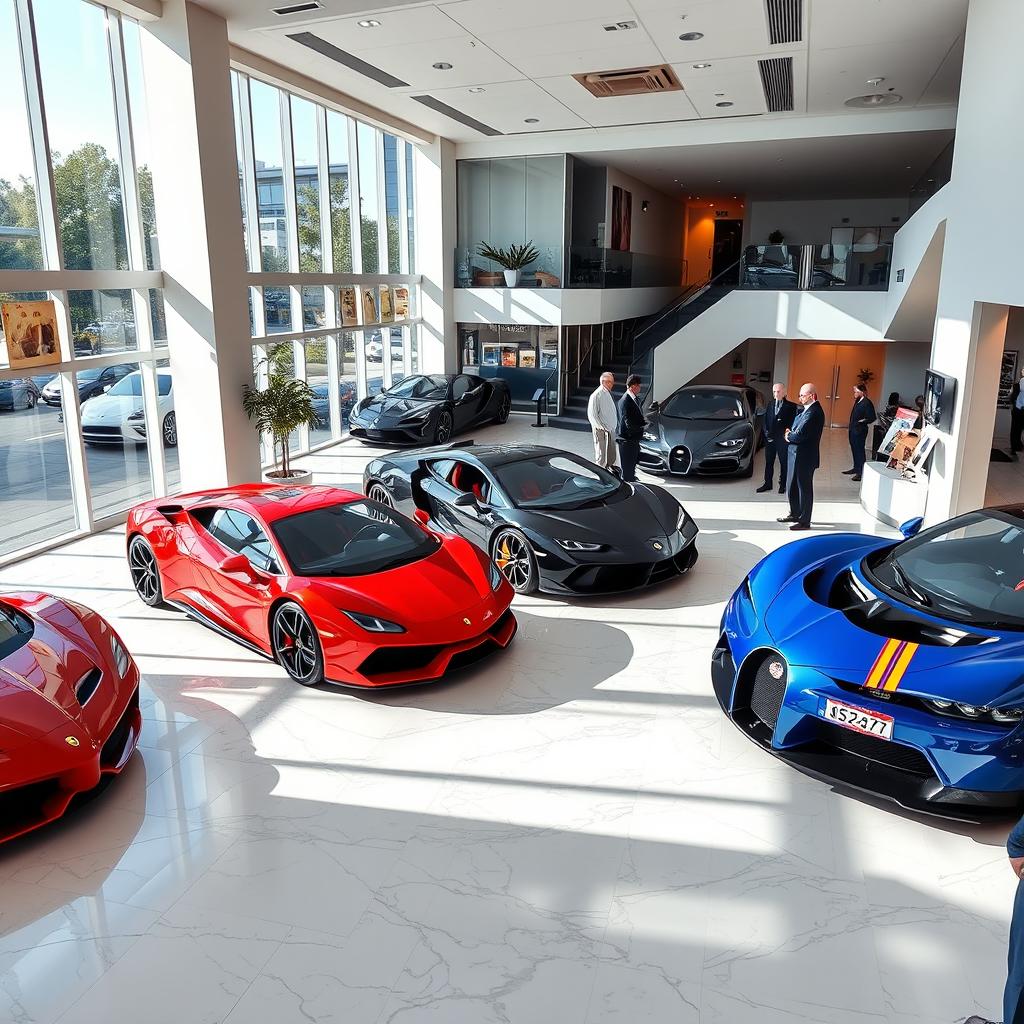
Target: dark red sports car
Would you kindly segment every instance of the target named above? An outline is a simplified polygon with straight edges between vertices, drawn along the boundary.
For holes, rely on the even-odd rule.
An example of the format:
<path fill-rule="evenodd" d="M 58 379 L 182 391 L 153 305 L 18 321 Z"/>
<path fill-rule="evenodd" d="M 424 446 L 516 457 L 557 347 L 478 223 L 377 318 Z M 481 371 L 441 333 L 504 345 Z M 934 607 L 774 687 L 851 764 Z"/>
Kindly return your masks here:
<path fill-rule="evenodd" d="M 169 604 L 257 652 L 277 660 L 294 680 L 309 686 L 325 681 L 349 686 L 380 687 L 436 680 L 450 670 L 510 644 L 517 624 L 509 607 L 514 591 L 485 554 L 465 539 L 433 533 L 421 524 L 361 495 L 326 486 L 245 485 L 147 502 L 132 509 L 127 522 L 128 559 L 137 592 L 147 605 Z"/>
<path fill-rule="evenodd" d="M 61 817 L 75 796 L 96 788 L 104 775 L 120 773 L 137 745 L 141 727 L 138 669 L 117 634 L 99 614 L 70 601 L 40 593 L 19 593 L 0 596 L 0 843 Z"/>

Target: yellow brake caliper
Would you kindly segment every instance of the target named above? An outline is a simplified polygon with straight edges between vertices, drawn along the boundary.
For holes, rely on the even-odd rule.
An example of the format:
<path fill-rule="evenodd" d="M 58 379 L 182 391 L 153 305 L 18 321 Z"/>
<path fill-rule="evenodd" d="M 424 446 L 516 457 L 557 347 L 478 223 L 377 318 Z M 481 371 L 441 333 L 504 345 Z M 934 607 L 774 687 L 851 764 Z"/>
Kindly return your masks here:
<path fill-rule="evenodd" d="M 496 561 L 497 566 L 502 570 L 508 565 L 511 559 L 511 555 L 509 549 L 507 539 L 503 539 L 499 548 L 499 556 Z"/>

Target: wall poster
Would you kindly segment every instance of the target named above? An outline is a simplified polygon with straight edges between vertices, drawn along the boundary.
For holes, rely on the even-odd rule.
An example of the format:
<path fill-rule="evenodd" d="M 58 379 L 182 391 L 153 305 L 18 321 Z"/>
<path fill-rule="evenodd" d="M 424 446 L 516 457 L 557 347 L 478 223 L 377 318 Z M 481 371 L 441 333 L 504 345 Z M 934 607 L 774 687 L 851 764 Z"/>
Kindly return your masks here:
<path fill-rule="evenodd" d="M 364 286 L 362 289 L 363 311 L 363 324 L 374 324 L 378 322 L 378 317 L 376 301 L 373 286 Z"/>
<path fill-rule="evenodd" d="M 10 368 L 44 366 L 61 362 L 55 303 L 51 300 L 21 302 L 7 302 L 0 304 L 0 314 L 7 345 Z"/>
<path fill-rule="evenodd" d="M 356 293 L 356 288 L 353 286 L 342 286 L 339 291 L 341 315 L 341 322 L 343 327 L 351 327 L 358 326 L 358 313 Z"/>
<path fill-rule="evenodd" d="M 998 389 L 997 407 L 1003 409 L 1010 409 L 1010 393 L 1018 377 L 1018 366 L 1019 350 L 1003 350 Z"/>
<path fill-rule="evenodd" d="M 379 298 L 380 320 L 383 323 L 389 323 L 395 320 L 393 309 L 391 288 L 387 285 L 379 285 Z"/>
<path fill-rule="evenodd" d="M 408 287 L 404 286 L 399 286 L 394 288 L 394 311 L 395 319 L 399 321 L 405 320 L 409 318 L 410 310 L 410 292 Z"/>

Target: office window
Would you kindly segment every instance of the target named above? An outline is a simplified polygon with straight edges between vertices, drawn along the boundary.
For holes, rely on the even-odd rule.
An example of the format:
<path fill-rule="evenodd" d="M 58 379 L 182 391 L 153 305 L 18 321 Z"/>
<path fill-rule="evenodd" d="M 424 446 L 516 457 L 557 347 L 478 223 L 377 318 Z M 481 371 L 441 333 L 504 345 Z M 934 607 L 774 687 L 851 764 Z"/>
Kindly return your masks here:
<path fill-rule="evenodd" d="M 286 272 L 288 268 L 287 249 L 288 245 L 287 224 L 284 216 L 283 153 L 281 125 L 280 92 L 275 88 L 257 80 L 250 80 L 250 99 L 253 129 L 253 149 L 257 187 L 257 200 L 262 270 L 269 272 Z"/>
<path fill-rule="evenodd" d="M 293 96 L 291 100 L 291 116 L 293 144 L 299 263 L 300 273 L 323 272 L 322 260 L 319 174 L 316 106 L 309 101 Z"/>
<path fill-rule="evenodd" d="M 331 214 L 331 226 L 333 249 L 333 268 L 336 273 L 351 273 L 353 268 L 350 182 L 348 170 L 349 165 L 348 138 L 349 120 L 337 112 L 327 111 L 327 122 L 329 177 L 329 202 Z"/>
<path fill-rule="evenodd" d="M 387 271 L 382 268 L 378 231 L 379 217 L 379 193 L 377 176 L 381 134 L 377 129 L 360 122 L 357 127 L 360 204 L 360 221 L 362 272 L 369 275 Z"/>
<path fill-rule="evenodd" d="M 143 265 L 135 269 L 155 269 L 158 265 L 159 254 L 153 181 L 150 166 L 151 147 L 146 106 L 146 99 L 138 24 L 130 19 L 122 19 L 122 32 L 136 172 L 136 182 L 142 233 Z"/>
<path fill-rule="evenodd" d="M 401 260 L 399 198 L 399 139 L 386 133 L 383 137 L 383 146 L 385 189 L 385 205 L 387 248 L 387 271 L 394 274 L 401 273 Z"/>

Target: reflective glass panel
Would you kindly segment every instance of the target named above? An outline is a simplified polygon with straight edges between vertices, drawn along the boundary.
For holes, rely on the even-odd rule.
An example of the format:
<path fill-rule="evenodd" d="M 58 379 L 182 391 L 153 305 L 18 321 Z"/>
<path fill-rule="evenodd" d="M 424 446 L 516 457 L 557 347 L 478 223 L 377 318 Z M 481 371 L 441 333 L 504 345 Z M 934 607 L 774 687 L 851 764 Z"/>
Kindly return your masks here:
<path fill-rule="evenodd" d="M 331 431 L 329 392 L 328 347 L 336 342 L 332 337 L 308 340 L 305 344 L 306 379 L 315 396 L 314 401 L 317 417 L 316 425 L 309 429 L 310 446 L 314 446 L 330 440 L 332 436 Z"/>
<path fill-rule="evenodd" d="M 414 212 L 415 208 L 414 191 L 413 160 L 413 147 L 411 143 L 405 141 L 406 191 L 406 226 L 408 241 L 408 267 L 406 272 L 415 274 L 415 219 Z"/>
<path fill-rule="evenodd" d="M 283 151 L 281 133 L 280 93 L 276 88 L 255 80 L 250 80 L 250 89 L 258 217 L 263 271 L 268 272 L 284 272 L 288 271 L 287 248 L 288 242 L 283 173 Z"/>
<path fill-rule="evenodd" d="M 373 274 L 382 272 L 378 239 L 379 194 L 377 175 L 378 153 L 380 149 L 380 132 L 371 126 L 359 122 L 357 126 L 360 203 L 360 221 L 362 268 L 363 273 Z"/>
<path fill-rule="evenodd" d="M 170 409 L 164 408 L 160 428 L 164 445 L 164 458 L 167 493 L 178 493 L 182 490 L 177 438 L 176 416 L 172 405 Z M 157 363 L 158 375 L 159 405 L 164 405 L 165 394 L 170 383 L 170 393 L 173 401 L 173 379 L 169 375 L 169 361 L 165 359 Z"/>
<path fill-rule="evenodd" d="M 348 140 L 349 121 L 345 116 L 333 111 L 327 111 L 328 152 L 330 183 L 330 201 L 333 254 L 333 268 L 336 273 L 352 273 L 351 216 Z"/>
<path fill-rule="evenodd" d="M 231 71 L 231 77 L 233 108 L 233 115 L 238 175 L 239 193 L 242 211 L 243 237 L 245 252 L 246 269 L 250 271 L 249 236 L 250 225 L 246 210 L 244 175 L 244 150 L 243 145 L 242 114 L 243 104 L 248 104 L 248 94 L 247 79 L 242 77 L 237 71 Z"/>
<path fill-rule="evenodd" d="M 155 269 L 158 265 L 159 254 L 151 163 L 151 148 L 138 23 L 128 18 L 122 18 L 125 61 L 136 172 L 137 189 L 141 220 L 144 267 L 138 269 Z"/>
<path fill-rule="evenodd" d="M 401 273 L 400 233 L 401 229 L 399 202 L 399 139 L 386 133 L 383 137 L 383 146 L 385 189 L 385 205 L 387 244 L 387 268 L 389 273 Z"/>
<path fill-rule="evenodd" d="M 318 148 L 315 104 L 292 95 L 291 106 L 299 261 L 299 271 L 306 273 L 322 273 Z"/>
<path fill-rule="evenodd" d="M 108 290 L 71 291 L 67 293 L 72 326 L 74 353 L 79 356 L 98 355 L 120 352 L 136 351 L 138 347 L 132 292 L 127 289 Z"/>
<path fill-rule="evenodd" d="M 292 332 L 291 313 L 291 293 L 289 288 L 284 286 L 277 286 L 263 288 L 266 335 L 288 333 Z"/>

